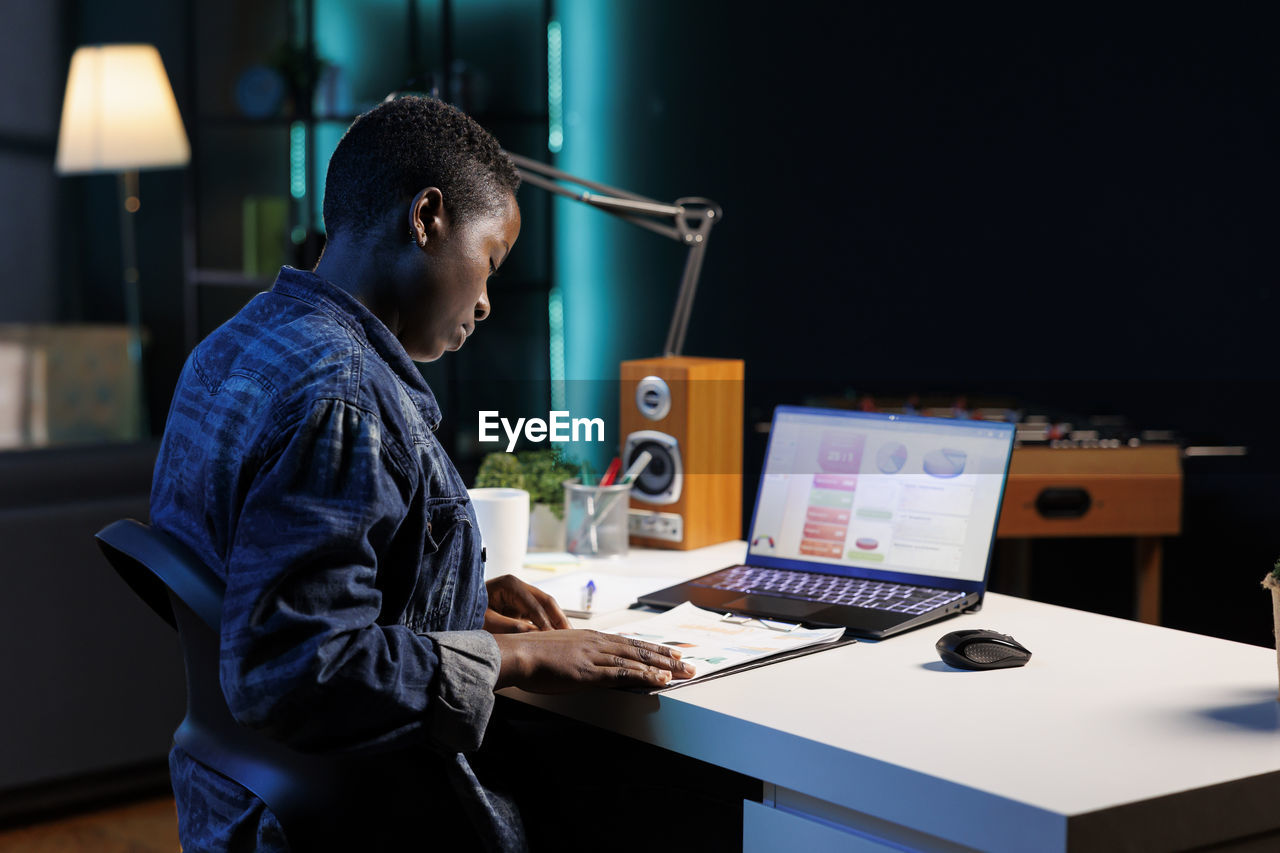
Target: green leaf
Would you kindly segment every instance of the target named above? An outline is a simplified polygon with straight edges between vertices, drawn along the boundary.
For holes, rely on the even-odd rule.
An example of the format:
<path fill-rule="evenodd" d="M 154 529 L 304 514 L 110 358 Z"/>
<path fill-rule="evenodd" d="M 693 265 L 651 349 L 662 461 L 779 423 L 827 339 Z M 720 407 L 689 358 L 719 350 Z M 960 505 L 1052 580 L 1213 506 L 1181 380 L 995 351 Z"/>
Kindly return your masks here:
<path fill-rule="evenodd" d="M 525 487 L 530 493 L 532 502 L 547 504 L 558 518 L 563 518 L 563 483 L 580 475 L 579 466 L 568 459 L 562 450 L 557 448 L 535 450 L 523 451 L 517 454 L 524 474 Z"/>
<path fill-rule="evenodd" d="M 477 473 L 473 487 L 478 488 L 507 488 L 526 489 L 526 479 L 520 462 L 515 455 L 504 452 L 494 452 L 485 456 Z"/>

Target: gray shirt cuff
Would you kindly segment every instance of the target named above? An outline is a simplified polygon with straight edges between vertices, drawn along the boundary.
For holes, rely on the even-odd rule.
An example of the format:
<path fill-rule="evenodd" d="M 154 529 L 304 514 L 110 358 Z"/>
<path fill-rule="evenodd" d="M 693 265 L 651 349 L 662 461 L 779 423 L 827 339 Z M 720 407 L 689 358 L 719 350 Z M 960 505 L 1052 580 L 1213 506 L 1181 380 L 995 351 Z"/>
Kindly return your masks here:
<path fill-rule="evenodd" d="M 427 724 L 427 733 L 435 746 L 445 752 L 475 752 L 482 742 L 495 700 L 494 692 L 501 664 L 501 654 L 493 636 L 485 630 L 437 632 L 423 634 L 434 642 L 440 662 L 434 687 Z"/>

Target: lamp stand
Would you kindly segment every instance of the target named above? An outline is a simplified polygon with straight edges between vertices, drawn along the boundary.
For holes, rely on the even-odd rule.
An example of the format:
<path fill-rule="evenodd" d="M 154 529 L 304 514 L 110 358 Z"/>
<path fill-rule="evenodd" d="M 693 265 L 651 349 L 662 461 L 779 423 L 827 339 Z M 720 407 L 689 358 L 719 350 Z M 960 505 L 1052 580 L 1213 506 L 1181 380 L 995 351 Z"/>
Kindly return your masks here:
<path fill-rule="evenodd" d="M 123 271 L 123 295 L 128 335 L 128 358 L 136 378 L 137 398 L 132 403 L 132 416 L 135 436 L 140 440 L 149 436 L 149 420 L 146 410 L 145 382 L 142 361 L 142 336 L 135 217 L 140 205 L 138 190 L 139 177 L 137 169 L 118 173 L 118 188 L 121 206 L 121 252 Z"/>

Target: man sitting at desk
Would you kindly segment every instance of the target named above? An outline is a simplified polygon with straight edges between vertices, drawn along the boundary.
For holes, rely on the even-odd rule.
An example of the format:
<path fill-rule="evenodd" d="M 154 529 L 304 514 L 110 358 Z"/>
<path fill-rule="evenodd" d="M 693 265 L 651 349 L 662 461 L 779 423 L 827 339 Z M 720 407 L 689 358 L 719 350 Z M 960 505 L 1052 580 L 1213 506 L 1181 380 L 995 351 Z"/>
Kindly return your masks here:
<path fill-rule="evenodd" d="M 178 381 L 153 478 L 152 523 L 189 546 L 227 583 L 220 635 L 220 680 L 236 721 L 306 752 L 369 751 L 386 756 L 364 802 L 354 804 L 333 849 L 394 850 L 440 842 L 440 849 L 517 848 L 523 845 L 521 821 L 509 803 L 476 774 L 466 756 L 480 747 L 499 687 L 563 690 L 592 686 L 659 685 L 690 672 L 669 648 L 570 627 L 553 598 L 509 576 L 484 584 L 477 522 L 461 478 L 433 435 L 442 413 L 413 361 L 431 361 L 460 348 L 491 311 L 487 280 L 506 260 L 520 232 L 516 170 L 493 138 L 462 112 L 433 99 L 404 98 L 381 105 L 353 122 L 329 163 L 323 207 L 329 242 L 313 273 L 284 267 L 273 285 L 193 350 Z M 253 794 L 174 747 L 169 760 L 186 850 L 288 850 L 278 821 Z"/>

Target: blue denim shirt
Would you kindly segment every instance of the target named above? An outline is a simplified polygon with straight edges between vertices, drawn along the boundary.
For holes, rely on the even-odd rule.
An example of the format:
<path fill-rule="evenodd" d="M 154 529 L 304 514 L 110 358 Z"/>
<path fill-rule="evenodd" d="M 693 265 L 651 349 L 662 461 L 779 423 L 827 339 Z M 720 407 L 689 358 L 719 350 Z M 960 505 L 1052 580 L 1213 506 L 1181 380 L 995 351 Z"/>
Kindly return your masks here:
<path fill-rule="evenodd" d="M 422 750 L 418 773 L 447 776 L 467 813 L 481 812 L 500 844 L 512 831 L 510 814 L 476 780 L 463 754 L 479 748 L 491 710 L 500 657 L 495 640 L 481 628 L 487 604 L 476 521 L 462 481 L 433 434 L 442 415 L 419 371 L 387 328 L 355 298 L 311 273 L 285 267 L 270 292 L 259 295 L 191 352 L 177 385 L 156 466 L 151 501 L 151 522 L 188 545 L 227 582 L 221 629 L 220 678 L 229 707 L 238 721 L 302 750 Z M 254 796 L 175 749 L 171 758 L 185 849 L 226 849 L 236 837 L 272 848 L 279 826 Z M 436 821 L 460 820 L 456 804 L 441 804 Z M 395 824 L 407 815 L 365 815 L 361 820 Z M 422 829 L 421 813 L 409 825 Z"/>

